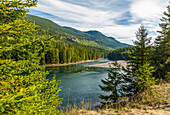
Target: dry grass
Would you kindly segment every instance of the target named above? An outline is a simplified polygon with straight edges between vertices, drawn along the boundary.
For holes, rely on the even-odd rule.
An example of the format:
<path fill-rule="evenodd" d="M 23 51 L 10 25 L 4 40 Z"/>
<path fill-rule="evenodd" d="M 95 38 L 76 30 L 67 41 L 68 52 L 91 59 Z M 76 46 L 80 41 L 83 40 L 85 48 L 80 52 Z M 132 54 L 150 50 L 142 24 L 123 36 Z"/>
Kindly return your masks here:
<path fill-rule="evenodd" d="M 116 104 L 114 103 L 110 103 L 105 109 L 89 110 L 88 109 L 90 108 L 89 103 L 81 107 L 83 108 L 79 108 L 75 107 L 67 111 L 60 113 L 63 115 L 170 115 L 170 83 L 166 83 L 168 84 L 156 85 L 151 87 L 151 89 L 146 90 L 146 91 L 139 94 L 135 95 L 131 101 L 128 101 L 128 98 L 122 98 L 121 101 L 117 102 Z"/>

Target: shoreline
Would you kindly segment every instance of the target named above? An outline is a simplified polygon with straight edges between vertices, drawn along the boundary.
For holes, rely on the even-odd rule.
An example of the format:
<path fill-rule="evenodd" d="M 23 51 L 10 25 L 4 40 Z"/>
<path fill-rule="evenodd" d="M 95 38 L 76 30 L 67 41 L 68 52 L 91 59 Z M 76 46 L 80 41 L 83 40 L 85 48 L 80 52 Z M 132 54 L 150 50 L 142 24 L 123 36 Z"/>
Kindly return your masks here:
<path fill-rule="evenodd" d="M 95 60 L 85 60 L 77 62 L 66 63 L 62 64 L 51 64 L 39 65 L 42 67 L 56 67 L 67 66 L 79 64 L 91 62 L 97 62 L 98 60 L 99 59 Z M 112 63 L 116 61 L 110 61 L 112 62 L 101 63 L 88 66 L 88 67 L 92 67 L 107 68 L 111 68 L 116 67 L 111 64 Z M 127 62 L 123 60 L 118 60 L 118 62 L 117 60 L 118 64 L 123 65 L 121 66 L 125 67 L 127 66 Z M 101 59 L 105 59 L 103 58 L 98 58 Z"/>
<path fill-rule="evenodd" d="M 112 62 L 103 63 L 97 64 L 95 64 L 88 67 L 96 67 L 107 68 L 111 68 L 116 67 L 110 63 L 112 63 L 116 61 L 112 61 Z M 117 63 L 123 66 L 124 67 L 128 66 L 127 65 L 127 62 L 123 60 L 118 60 Z"/>
<path fill-rule="evenodd" d="M 39 65 L 42 67 L 55 67 L 66 66 L 79 64 L 91 62 L 95 62 L 99 60 L 98 59 L 96 60 L 85 60 L 77 62 L 66 63 L 62 64 L 51 64 Z M 100 57 L 99 59 L 101 59 Z"/>

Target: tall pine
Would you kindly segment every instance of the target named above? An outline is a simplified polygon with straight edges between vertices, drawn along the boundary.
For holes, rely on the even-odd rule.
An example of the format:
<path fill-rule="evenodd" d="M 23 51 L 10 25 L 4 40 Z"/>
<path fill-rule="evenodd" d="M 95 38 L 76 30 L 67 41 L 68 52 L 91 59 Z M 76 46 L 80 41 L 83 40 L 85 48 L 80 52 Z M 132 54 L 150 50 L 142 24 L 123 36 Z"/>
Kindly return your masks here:
<path fill-rule="evenodd" d="M 149 61 L 150 57 L 149 53 L 150 51 L 151 45 L 150 47 L 150 42 L 151 38 L 148 37 L 148 33 L 145 27 L 143 26 L 145 25 L 141 25 L 137 32 L 136 33 L 136 39 L 138 40 L 134 41 L 133 42 L 134 46 L 131 51 L 130 57 L 130 61 L 133 72 L 135 73 L 136 69 L 137 71 L 140 65 L 141 67 L 145 62 Z"/>

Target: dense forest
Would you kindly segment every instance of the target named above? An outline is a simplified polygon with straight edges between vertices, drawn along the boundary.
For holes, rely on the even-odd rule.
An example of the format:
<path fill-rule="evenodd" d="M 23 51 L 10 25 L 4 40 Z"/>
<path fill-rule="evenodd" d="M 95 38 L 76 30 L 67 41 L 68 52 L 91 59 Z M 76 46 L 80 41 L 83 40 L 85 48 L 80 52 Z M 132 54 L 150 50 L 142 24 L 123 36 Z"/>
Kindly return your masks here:
<path fill-rule="evenodd" d="M 134 48 L 132 46 L 128 46 L 130 47 L 119 48 L 115 50 L 114 50 L 110 53 L 108 55 L 108 59 L 111 60 L 116 60 L 114 61 L 121 60 L 129 60 L 130 51 Z"/>
<path fill-rule="evenodd" d="M 59 34 L 57 39 L 56 35 L 55 36 L 55 40 L 53 36 L 49 36 L 39 35 L 37 36 L 41 36 L 38 42 L 42 47 L 40 51 L 39 52 L 39 57 L 41 57 L 40 63 L 41 65 L 48 64 L 61 64 L 73 62 L 77 62 L 85 60 L 95 60 L 100 58 L 104 58 L 108 53 L 108 51 L 107 50 L 91 47 L 84 46 L 79 44 L 74 44 L 76 43 L 69 42 L 66 40 L 60 40 Z"/>

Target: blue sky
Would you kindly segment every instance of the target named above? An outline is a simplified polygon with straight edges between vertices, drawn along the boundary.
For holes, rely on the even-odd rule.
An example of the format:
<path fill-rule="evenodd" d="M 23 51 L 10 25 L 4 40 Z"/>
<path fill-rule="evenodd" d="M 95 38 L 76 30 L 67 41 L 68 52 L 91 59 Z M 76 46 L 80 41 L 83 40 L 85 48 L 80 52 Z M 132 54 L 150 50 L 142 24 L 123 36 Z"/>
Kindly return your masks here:
<path fill-rule="evenodd" d="M 49 19 L 62 26 L 66 26 L 81 30 L 81 31 L 96 30 L 97 30 L 108 36 L 110 36 L 114 37 L 119 41 L 125 43 L 132 44 L 132 40 L 135 40 L 135 33 L 142 23 L 143 24 L 144 24 L 149 31 L 149 36 L 156 37 L 157 35 L 156 31 L 160 29 L 159 27 L 160 19 L 163 15 L 163 12 L 166 11 L 166 7 L 168 4 L 168 0 L 39 0 L 37 7 L 33 8 L 31 8 L 30 13 L 30 14 L 35 15 Z"/>

